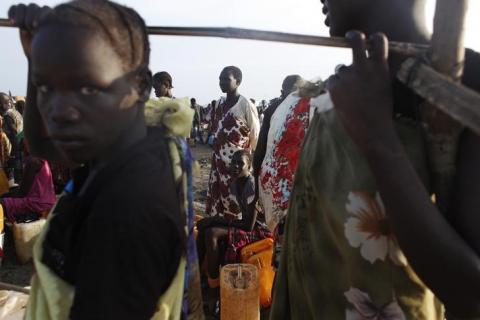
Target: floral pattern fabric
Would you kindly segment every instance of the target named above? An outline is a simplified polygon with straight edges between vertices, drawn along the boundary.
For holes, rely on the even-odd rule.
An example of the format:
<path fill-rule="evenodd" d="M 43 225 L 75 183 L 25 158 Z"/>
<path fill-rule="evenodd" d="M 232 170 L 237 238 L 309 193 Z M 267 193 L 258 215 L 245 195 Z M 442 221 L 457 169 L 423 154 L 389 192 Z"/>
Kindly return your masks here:
<path fill-rule="evenodd" d="M 320 112 L 316 111 L 304 141 L 295 176 L 294 186 L 289 205 L 280 267 L 277 273 L 276 286 L 270 315 L 272 319 L 333 319 L 362 320 L 366 319 L 413 320 L 444 320 L 443 306 L 417 276 L 400 249 L 367 161 L 346 132 L 333 108 Z M 411 122 L 395 119 L 396 130 L 413 167 L 428 188 L 428 174 L 425 149 L 421 129 Z"/>
<path fill-rule="evenodd" d="M 216 109 L 216 117 L 219 121 L 214 144 L 206 207 L 207 214 L 211 216 L 223 216 L 229 219 L 241 219 L 241 211 L 235 196 L 231 194 L 230 187 L 232 180 L 229 171 L 230 162 L 234 153 L 239 150 L 253 150 L 256 145 L 259 129 L 259 123 L 257 110 L 249 100 L 240 95 L 238 103 L 229 109 L 225 109 L 225 102 L 223 99 Z"/>
<path fill-rule="evenodd" d="M 321 105 L 322 98 L 299 97 L 298 95 L 292 94 L 283 101 L 277 108 L 271 119 L 267 143 L 267 148 L 264 160 L 262 164 L 259 181 L 259 188 L 260 200 L 265 211 L 266 222 L 271 230 L 274 230 L 279 221 L 285 217 L 293 185 L 294 177 L 303 141 L 309 126 L 310 119 L 314 109 Z"/>
<path fill-rule="evenodd" d="M 267 217 L 267 222 L 273 226 L 272 219 L 276 224 L 283 216 L 283 214 L 287 208 L 293 183 L 293 179 L 301 147 L 309 122 L 310 97 L 292 100 L 298 103 L 281 105 L 276 109 L 288 108 L 285 121 L 278 126 L 273 126 L 272 124 L 279 120 L 272 115 L 271 128 L 278 128 L 275 132 L 271 146 L 270 156 L 266 157 L 262 165 L 260 176 L 262 199 L 269 198 L 271 203 L 265 206 L 268 210 Z"/>
<path fill-rule="evenodd" d="M 353 308 L 346 311 L 346 320 L 405 320 L 405 316 L 398 303 L 394 300 L 391 302 L 382 306 L 376 306 L 373 302 L 368 294 L 356 288 L 351 288 L 346 292 L 344 294 L 346 299 L 352 304 Z"/>
<path fill-rule="evenodd" d="M 378 192 L 374 197 L 364 192 L 350 192 L 348 196 L 348 203 L 345 210 L 352 216 L 347 219 L 345 226 L 345 235 L 350 245 L 355 248 L 360 248 L 360 252 L 361 256 L 373 264 L 376 260 L 385 261 L 387 257 L 394 263 L 399 266 L 406 266 L 407 262 L 405 257 L 401 251 L 389 225 L 388 221 L 385 214 L 385 208 Z"/>

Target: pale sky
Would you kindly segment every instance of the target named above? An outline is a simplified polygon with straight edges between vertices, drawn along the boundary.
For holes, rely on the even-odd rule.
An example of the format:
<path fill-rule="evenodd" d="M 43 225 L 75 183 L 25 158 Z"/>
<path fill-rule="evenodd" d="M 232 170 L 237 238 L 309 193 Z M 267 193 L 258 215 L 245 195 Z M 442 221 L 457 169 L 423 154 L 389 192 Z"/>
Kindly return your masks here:
<path fill-rule="evenodd" d="M 225 65 L 235 65 L 240 67 L 243 73 L 243 82 L 239 91 L 247 97 L 258 100 L 278 97 L 282 80 L 289 74 L 299 74 L 307 79 L 326 78 L 338 63 L 348 63 L 350 59 L 350 52 L 345 50 L 299 45 L 243 40 L 183 37 L 151 36 L 151 68 L 153 72 L 167 70 L 173 77 L 174 93 L 176 97 L 196 97 L 199 104 L 206 104 L 222 95 L 218 85 L 218 75 Z M 174 1 L 158 0 L 118 0 L 135 9 L 144 17 L 148 25 L 167 26 L 226 26 L 327 36 L 329 32 L 323 23 L 320 0 L 178 0 Z M 26 91 L 26 81 L 27 67 L 15 28 L 0 28 L 1 49 L 0 60 L 0 91 L 7 92 L 11 90 L 13 95 L 24 95 Z M 466 29 L 466 45 L 480 52 L 480 36 L 473 31 L 479 29 L 478 13 L 480 13 L 480 0 L 471 0 Z M 0 17 L 6 17 L 8 8 L 19 1 L 0 0 Z M 428 20 L 432 19 L 435 0 L 429 0 Z M 64 1 L 44 0 L 36 3 L 53 6 Z"/>

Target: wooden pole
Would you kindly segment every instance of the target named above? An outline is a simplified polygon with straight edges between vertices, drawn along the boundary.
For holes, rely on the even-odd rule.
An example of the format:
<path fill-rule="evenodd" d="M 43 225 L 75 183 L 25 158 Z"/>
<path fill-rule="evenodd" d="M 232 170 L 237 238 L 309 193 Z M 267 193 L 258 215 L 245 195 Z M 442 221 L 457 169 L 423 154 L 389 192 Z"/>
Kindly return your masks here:
<path fill-rule="evenodd" d="M 447 76 L 439 73 L 430 66 L 423 63 L 418 63 L 417 58 L 409 58 L 403 63 L 401 68 L 397 74 L 397 78 L 413 90 L 417 94 L 428 102 L 480 136 L 480 94 L 473 90 L 453 80 Z"/>
<path fill-rule="evenodd" d="M 23 293 L 28 294 L 30 293 L 30 290 L 26 288 L 1 282 L 0 283 L 0 290 L 14 291 Z"/>
<path fill-rule="evenodd" d="M 447 212 L 450 205 L 454 178 L 456 171 L 456 162 L 459 136 L 463 130 L 462 125 L 433 105 L 427 103 L 421 112 L 425 123 L 425 136 L 427 142 L 429 167 L 431 171 L 432 185 L 438 207 L 443 213 Z M 464 23 L 469 0 L 437 0 L 434 23 L 434 30 L 429 57 L 432 67 L 438 72 L 446 75 L 454 81 L 459 81 L 462 75 L 465 56 L 464 43 Z"/>
<path fill-rule="evenodd" d="M 345 48 L 350 48 L 349 44 L 344 38 L 334 37 L 325 37 L 288 33 L 256 30 L 226 27 L 173 27 L 151 26 L 146 28 L 150 35 L 177 36 L 206 37 L 213 37 L 233 39 L 255 40 L 286 43 Z M 398 42 L 390 42 L 390 51 L 404 54 L 410 56 L 417 56 L 423 54 L 429 47 L 424 45 Z M 14 27 L 8 19 L 0 19 L 0 26 L 7 27 Z"/>

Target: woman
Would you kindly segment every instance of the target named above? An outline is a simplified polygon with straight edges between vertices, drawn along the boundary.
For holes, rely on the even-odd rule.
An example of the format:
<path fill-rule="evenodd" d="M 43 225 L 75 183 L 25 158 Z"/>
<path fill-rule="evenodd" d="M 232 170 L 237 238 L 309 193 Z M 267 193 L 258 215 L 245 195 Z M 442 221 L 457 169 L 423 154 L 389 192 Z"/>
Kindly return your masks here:
<path fill-rule="evenodd" d="M 214 143 L 206 209 L 207 214 L 211 216 L 224 216 L 230 219 L 237 219 L 241 217 L 241 212 L 238 203 L 235 198 L 230 192 L 229 187 L 232 181 L 228 170 L 233 154 L 239 150 L 246 150 L 253 151 L 256 145 L 259 129 L 259 123 L 257 111 L 254 105 L 246 98 L 238 93 L 238 88 L 242 80 L 242 73 L 240 69 L 234 66 L 229 66 L 224 68 L 220 75 L 220 87 L 222 91 L 227 94 L 226 99 L 220 101 L 215 109 L 216 113 L 215 118 L 219 120 Z"/>
<path fill-rule="evenodd" d="M 315 83 L 300 81 L 298 90 L 289 95 L 285 99 L 277 108 L 269 120 L 269 127 L 264 159 L 262 163 L 258 180 L 259 188 L 259 199 L 264 209 L 267 224 L 275 235 L 275 248 L 273 262 L 275 267 L 278 267 L 283 239 L 283 231 L 290 197 L 293 187 L 294 178 L 302 144 L 315 110 L 324 103 L 325 98 L 321 95 L 324 91 L 324 84 L 320 82 Z"/>

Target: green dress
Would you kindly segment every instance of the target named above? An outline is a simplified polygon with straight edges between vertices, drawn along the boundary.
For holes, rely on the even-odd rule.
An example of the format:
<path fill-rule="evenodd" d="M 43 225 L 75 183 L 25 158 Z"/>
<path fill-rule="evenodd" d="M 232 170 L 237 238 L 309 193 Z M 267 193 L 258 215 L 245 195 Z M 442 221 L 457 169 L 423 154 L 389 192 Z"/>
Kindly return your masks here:
<path fill-rule="evenodd" d="M 390 228 L 383 204 L 366 160 L 344 129 L 332 107 L 324 112 L 315 114 L 306 137 L 296 173 L 294 188 L 287 217 L 285 244 L 277 277 L 270 319 L 278 320 L 285 319 L 329 319 L 356 319 L 395 319 L 430 320 L 443 319 L 443 307 L 410 267 Z M 396 120 L 397 131 L 416 170 L 423 181 L 428 186 L 425 152 L 420 128 L 411 122 Z"/>

